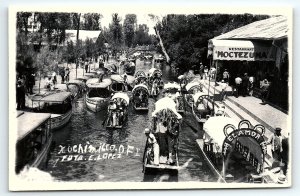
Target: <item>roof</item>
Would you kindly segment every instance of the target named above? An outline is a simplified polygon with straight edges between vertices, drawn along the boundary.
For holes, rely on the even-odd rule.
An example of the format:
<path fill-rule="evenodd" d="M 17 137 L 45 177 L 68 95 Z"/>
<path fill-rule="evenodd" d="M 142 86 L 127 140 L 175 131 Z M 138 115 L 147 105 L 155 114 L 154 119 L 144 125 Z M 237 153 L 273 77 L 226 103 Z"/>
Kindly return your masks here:
<path fill-rule="evenodd" d="M 225 135 L 223 131 L 224 127 L 228 124 L 231 124 L 235 126 L 236 129 L 238 126 L 238 122 L 233 119 L 229 117 L 219 116 L 212 116 L 214 117 L 210 117 L 205 123 L 204 122 L 203 129 L 207 135 L 208 134 L 213 140 L 215 144 L 216 143 L 221 147 L 225 138 Z"/>
<path fill-rule="evenodd" d="M 273 17 L 263 20 L 257 21 L 228 32 L 214 38 L 212 39 L 253 39 L 266 40 L 270 40 L 286 38 L 289 30 L 288 28 L 287 17 L 285 16 L 279 16 L 277 17 Z"/>
<path fill-rule="evenodd" d="M 180 89 L 180 85 L 179 84 L 174 82 L 175 83 L 169 83 L 171 82 L 167 83 L 166 83 L 163 88 L 166 89 L 174 89 L 172 88 L 177 89 L 179 90 Z"/>
<path fill-rule="evenodd" d="M 58 92 L 60 93 L 55 93 L 44 97 L 41 99 L 40 100 L 40 101 L 45 102 L 62 102 L 66 100 L 71 94 L 70 92 Z"/>
<path fill-rule="evenodd" d="M 115 99 L 118 98 L 124 99 L 127 103 L 128 105 L 129 103 L 129 98 L 127 94 L 123 93 L 115 93 L 111 99 Z"/>
<path fill-rule="evenodd" d="M 79 30 L 79 39 L 83 41 L 84 41 L 88 38 L 94 40 L 92 41 L 96 41 L 101 32 L 100 30 Z M 67 39 L 67 41 L 71 41 L 70 40 L 74 42 L 74 43 L 76 42 L 77 30 L 66 30 L 66 34 L 68 38 L 69 35 L 69 39 Z"/>
<path fill-rule="evenodd" d="M 49 119 L 51 115 L 48 113 L 35 113 L 25 112 L 25 113 L 21 115 L 17 118 L 18 124 L 18 126 L 17 139 L 20 140 L 27 136 L 28 134 L 37 128 L 48 119 Z"/>
<path fill-rule="evenodd" d="M 183 118 L 182 117 L 176 110 L 176 105 L 173 99 L 172 99 L 168 97 L 166 97 L 159 99 L 155 104 L 155 109 L 152 113 L 152 116 L 157 116 L 155 115 L 161 111 L 161 110 L 168 109 L 172 111 L 177 117 L 179 119 Z"/>
<path fill-rule="evenodd" d="M 197 82 L 190 82 L 192 83 L 188 83 L 185 88 L 186 88 L 187 92 L 188 91 L 193 87 L 197 87 L 201 88 L 200 84 Z"/>
<path fill-rule="evenodd" d="M 111 79 L 107 79 L 107 78 L 102 80 L 102 83 L 101 81 L 100 83 L 98 78 L 94 78 L 87 80 L 86 84 L 88 88 L 106 88 L 112 83 Z"/>
<path fill-rule="evenodd" d="M 137 86 L 136 84 L 132 90 L 133 93 L 135 90 L 139 88 L 143 88 L 144 89 L 148 92 L 148 87 L 146 85 L 142 84 L 138 84 Z"/>

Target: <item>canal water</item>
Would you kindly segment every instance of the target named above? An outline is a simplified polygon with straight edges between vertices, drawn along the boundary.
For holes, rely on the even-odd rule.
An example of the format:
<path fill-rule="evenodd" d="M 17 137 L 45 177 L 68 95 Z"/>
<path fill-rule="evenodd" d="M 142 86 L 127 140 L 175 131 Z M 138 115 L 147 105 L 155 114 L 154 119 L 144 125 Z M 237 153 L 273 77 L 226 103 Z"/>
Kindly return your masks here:
<path fill-rule="evenodd" d="M 69 123 L 62 129 L 54 132 L 54 142 L 47 170 L 52 176 L 61 181 L 96 181 L 115 182 L 130 181 L 134 182 L 147 181 L 186 181 L 215 182 L 217 179 L 210 170 L 199 149 L 195 141 L 197 138 L 201 137 L 202 131 L 188 108 L 186 112 L 183 116 L 182 130 L 180 134 L 179 147 L 179 163 L 181 167 L 176 177 L 166 173 L 160 173 L 153 176 L 144 176 L 142 171 L 143 167 L 143 155 L 146 137 L 145 138 L 144 129 L 150 126 L 151 118 L 151 114 L 154 109 L 155 100 L 150 97 L 149 104 L 149 111 L 145 113 L 136 112 L 130 105 L 127 125 L 121 130 L 106 130 L 102 124 L 106 116 L 106 111 L 95 113 L 86 108 L 83 98 L 79 98 L 73 106 L 73 115 Z M 175 73 L 174 74 L 169 66 L 165 65 L 161 67 L 163 74 L 163 81 L 169 81 L 176 80 Z M 141 70 L 147 72 L 153 65 L 153 63 L 137 60 L 136 65 L 136 71 Z M 95 146 L 96 152 L 92 152 L 86 149 L 91 149 Z"/>

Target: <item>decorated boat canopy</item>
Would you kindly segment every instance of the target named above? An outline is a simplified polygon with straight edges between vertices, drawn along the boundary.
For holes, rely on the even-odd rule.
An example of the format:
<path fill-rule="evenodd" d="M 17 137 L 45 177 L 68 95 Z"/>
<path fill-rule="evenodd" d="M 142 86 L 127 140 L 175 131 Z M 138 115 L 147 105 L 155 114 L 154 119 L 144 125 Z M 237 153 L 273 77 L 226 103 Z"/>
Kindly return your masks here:
<path fill-rule="evenodd" d="M 239 122 L 233 119 L 233 118 L 221 116 L 213 116 L 215 117 L 211 117 L 204 123 L 203 128 L 203 129 L 205 132 L 210 138 L 206 138 L 209 139 L 213 139 L 213 142 L 218 144 L 221 147 L 226 136 L 225 137 L 224 130 L 223 132 L 225 126 L 229 124 L 233 125 L 235 128 L 239 128 L 238 127 Z"/>
<path fill-rule="evenodd" d="M 126 75 L 127 77 L 127 83 L 130 84 L 134 83 L 135 79 L 133 76 L 129 75 L 125 74 L 121 75 L 113 74 L 115 75 L 111 75 L 111 79 L 114 81 L 119 82 L 119 83 L 124 82 L 124 76 Z"/>
<path fill-rule="evenodd" d="M 91 78 L 93 79 L 89 79 L 86 83 L 87 87 L 90 88 L 106 88 L 112 83 L 111 79 L 109 79 L 107 78 L 102 80 L 102 83 L 101 81 L 100 83 L 98 78 Z"/>
<path fill-rule="evenodd" d="M 162 75 L 162 73 L 159 69 L 153 68 L 151 68 L 148 73 L 149 73 L 149 76 L 152 77 L 153 77 L 154 74 L 157 74 Z"/>
<path fill-rule="evenodd" d="M 33 131 L 46 121 L 46 120 L 50 118 L 52 116 L 48 113 L 38 113 L 24 112 L 23 114 L 19 115 L 17 119 L 18 123 L 18 127 L 17 138 L 18 141 L 23 139 L 24 138 Z"/>
<path fill-rule="evenodd" d="M 193 95 L 194 102 L 196 103 L 201 96 L 206 95 L 208 94 L 204 92 L 197 92 L 197 93 Z"/>
<path fill-rule="evenodd" d="M 156 114 L 160 113 L 162 110 L 167 109 L 171 110 L 175 115 L 176 115 L 177 119 L 181 119 L 182 117 L 176 110 L 176 105 L 174 101 L 172 101 L 174 100 L 168 97 L 165 97 L 159 100 L 155 103 L 155 109 L 153 113 L 152 114 L 153 117 L 157 115 Z"/>
<path fill-rule="evenodd" d="M 175 89 L 180 90 L 181 87 L 180 86 L 178 83 L 172 83 L 168 82 L 170 83 L 166 83 L 163 88 L 166 89 Z"/>
<path fill-rule="evenodd" d="M 123 93 L 115 93 L 111 99 L 111 100 L 115 99 L 120 98 L 126 101 L 128 105 L 129 103 L 129 98 L 127 94 Z"/>
<path fill-rule="evenodd" d="M 185 88 L 186 88 L 187 92 L 188 91 L 192 88 L 200 88 L 201 90 L 201 87 L 199 83 L 197 82 L 190 82 L 192 83 L 188 83 Z"/>
<path fill-rule="evenodd" d="M 141 71 L 137 71 L 134 76 L 135 78 L 142 77 L 146 77 L 146 76 L 145 72 Z"/>
<path fill-rule="evenodd" d="M 133 92 L 137 90 L 141 90 L 149 92 L 148 91 L 148 87 L 146 85 L 142 84 L 137 84 L 139 85 L 135 85 L 132 91 Z"/>
<path fill-rule="evenodd" d="M 60 93 L 56 93 L 46 96 L 39 100 L 39 101 L 44 102 L 62 102 L 66 100 L 67 98 L 71 96 L 71 93 L 69 92 L 58 92 Z"/>

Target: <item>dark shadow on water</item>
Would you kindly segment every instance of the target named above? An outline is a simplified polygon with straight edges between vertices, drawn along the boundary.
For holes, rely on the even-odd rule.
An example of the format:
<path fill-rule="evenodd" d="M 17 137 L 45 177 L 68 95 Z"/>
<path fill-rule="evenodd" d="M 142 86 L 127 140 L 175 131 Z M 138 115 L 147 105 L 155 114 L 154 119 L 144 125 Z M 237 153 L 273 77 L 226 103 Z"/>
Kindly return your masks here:
<path fill-rule="evenodd" d="M 144 175 L 143 182 L 178 182 L 178 170 L 171 170 L 163 169 L 165 170 L 156 169 L 152 169 L 147 168 L 145 171 Z"/>

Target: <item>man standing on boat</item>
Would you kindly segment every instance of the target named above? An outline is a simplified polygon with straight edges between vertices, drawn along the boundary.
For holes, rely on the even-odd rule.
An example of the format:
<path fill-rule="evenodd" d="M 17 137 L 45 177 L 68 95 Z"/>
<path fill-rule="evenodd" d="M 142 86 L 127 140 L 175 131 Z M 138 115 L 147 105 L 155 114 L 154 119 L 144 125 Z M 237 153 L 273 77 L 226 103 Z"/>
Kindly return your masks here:
<path fill-rule="evenodd" d="M 146 156 L 150 158 L 150 163 L 155 165 L 159 165 L 159 146 L 157 141 L 153 133 L 152 134 L 148 128 L 146 128 L 144 132 L 147 138 L 147 140 L 149 145 L 147 150 L 147 154 Z M 152 155 L 152 154 L 153 152 L 153 156 L 150 155 Z M 153 157 L 153 160 L 152 158 Z"/>

